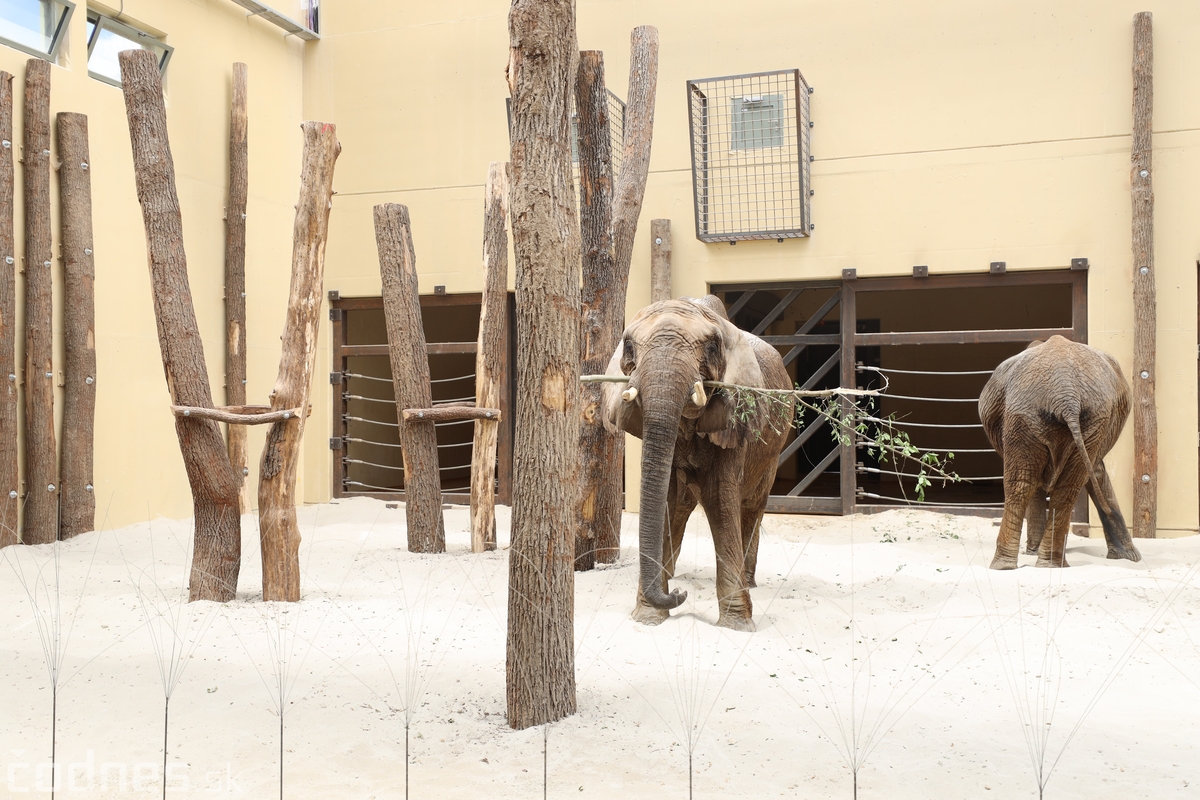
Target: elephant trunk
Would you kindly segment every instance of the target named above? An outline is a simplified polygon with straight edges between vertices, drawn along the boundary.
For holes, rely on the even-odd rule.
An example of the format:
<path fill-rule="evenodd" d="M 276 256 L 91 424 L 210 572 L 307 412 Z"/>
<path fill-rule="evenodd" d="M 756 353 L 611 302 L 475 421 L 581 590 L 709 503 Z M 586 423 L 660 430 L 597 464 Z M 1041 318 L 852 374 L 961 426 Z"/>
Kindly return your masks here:
<path fill-rule="evenodd" d="M 672 370 L 663 365 L 658 368 L 647 363 L 640 371 L 651 381 L 643 381 L 640 391 L 643 421 L 643 446 L 641 470 L 641 496 L 639 514 L 639 559 L 641 592 L 646 603 L 655 608 L 668 610 L 679 606 L 687 597 L 686 592 L 675 588 L 669 595 L 664 592 L 663 538 L 665 529 L 667 497 L 676 440 L 683 408 L 691 387 L 684 379 L 672 379 Z"/>

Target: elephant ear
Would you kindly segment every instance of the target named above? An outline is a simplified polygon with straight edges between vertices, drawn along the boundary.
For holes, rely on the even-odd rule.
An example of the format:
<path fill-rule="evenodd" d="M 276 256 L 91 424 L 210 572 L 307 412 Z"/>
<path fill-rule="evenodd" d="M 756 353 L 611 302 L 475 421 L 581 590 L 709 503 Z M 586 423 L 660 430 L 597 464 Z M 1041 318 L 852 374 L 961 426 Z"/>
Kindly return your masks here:
<path fill-rule="evenodd" d="M 739 397 L 734 390 L 722 388 L 712 390 L 707 406 L 697 422 L 697 432 L 708 437 L 714 444 L 726 449 L 735 448 L 758 437 L 767 421 L 767 408 L 761 397 L 743 393 Z M 723 318 L 720 322 L 721 333 L 718 338 L 721 348 L 720 356 L 707 359 L 709 364 L 720 369 L 712 373 L 720 375 L 719 380 L 725 383 L 754 388 L 764 388 L 764 380 L 759 362 L 752 345 L 751 335 L 740 330 Z"/>
<path fill-rule="evenodd" d="M 613 382 L 606 382 L 601 385 L 601 420 L 605 429 L 611 433 L 626 431 L 641 439 L 642 433 L 642 417 L 639 403 L 625 403 L 621 396 L 629 384 Z M 621 364 L 623 340 L 618 344 L 604 374 L 618 376 L 623 375 Z"/>

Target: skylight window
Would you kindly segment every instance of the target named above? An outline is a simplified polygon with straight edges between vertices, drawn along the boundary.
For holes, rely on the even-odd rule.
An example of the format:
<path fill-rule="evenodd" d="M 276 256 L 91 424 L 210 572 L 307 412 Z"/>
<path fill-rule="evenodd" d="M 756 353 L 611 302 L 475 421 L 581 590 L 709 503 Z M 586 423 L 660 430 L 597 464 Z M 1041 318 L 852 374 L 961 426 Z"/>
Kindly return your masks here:
<path fill-rule="evenodd" d="M 172 47 L 153 35 L 93 11 L 88 11 L 88 70 L 91 77 L 117 86 L 121 85 L 120 69 L 117 54 L 122 51 L 133 49 L 145 49 L 155 54 L 161 72 L 165 69 L 173 51 Z"/>
<path fill-rule="evenodd" d="M 73 0 L 0 0 L 0 42 L 32 55 L 51 59 L 55 57 L 68 29 L 68 23 L 75 6 Z"/>

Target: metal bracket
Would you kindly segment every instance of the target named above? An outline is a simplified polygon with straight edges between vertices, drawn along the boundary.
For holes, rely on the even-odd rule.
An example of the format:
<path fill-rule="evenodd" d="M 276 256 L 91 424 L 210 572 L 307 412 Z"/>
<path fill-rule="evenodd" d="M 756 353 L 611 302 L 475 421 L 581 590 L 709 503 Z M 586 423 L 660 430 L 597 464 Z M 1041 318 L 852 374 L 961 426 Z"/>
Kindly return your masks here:
<path fill-rule="evenodd" d="M 329 290 L 327 294 L 329 301 L 334 302 L 340 300 L 340 294 L 339 290 L 333 289 L 334 290 Z"/>
<path fill-rule="evenodd" d="M 342 450 L 344 446 L 344 441 L 342 437 L 331 437 L 329 440 L 329 448 L 335 451 Z"/>
<path fill-rule="evenodd" d="M 857 272 L 856 268 L 844 268 L 842 271 L 842 280 L 856 280 L 857 276 Z"/>
<path fill-rule="evenodd" d="M 1004 274 L 1006 271 L 1006 262 L 1002 261 L 997 261 L 993 262 L 990 262 L 990 274 Z"/>
<path fill-rule="evenodd" d="M 1071 258 L 1071 270 L 1089 270 L 1089 263 L 1088 258 L 1084 257 L 1082 258 Z"/>
<path fill-rule="evenodd" d="M 916 278 L 926 278 L 929 274 L 927 265 L 914 265 L 912 269 L 912 275 Z"/>
<path fill-rule="evenodd" d="M 329 375 L 329 380 L 331 385 L 336 385 L 341 384 L 344 380 L 344 374 L 341 372 L 330 372 Z"/>
<path fill-rule="evenodd" d="M 344 317 L 344 313 L 342 309 L 332 308 L 329 311 L 329 317 L 331 321 L 336 322 L 342 322 Z"/>

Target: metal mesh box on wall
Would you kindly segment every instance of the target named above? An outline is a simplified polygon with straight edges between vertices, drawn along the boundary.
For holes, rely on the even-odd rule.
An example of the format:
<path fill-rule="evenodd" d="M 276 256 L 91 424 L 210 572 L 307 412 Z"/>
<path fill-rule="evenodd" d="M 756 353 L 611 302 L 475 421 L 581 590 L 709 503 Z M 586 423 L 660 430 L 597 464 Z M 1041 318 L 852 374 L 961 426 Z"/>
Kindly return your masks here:
<path fill-rule="evenodd" d="M 696 236 L 706 242 L 807 237 L 812 229 L 810 201 L 810 154 L 809 87 L 798 69 L 687 81 L 689 107 Z"/>

